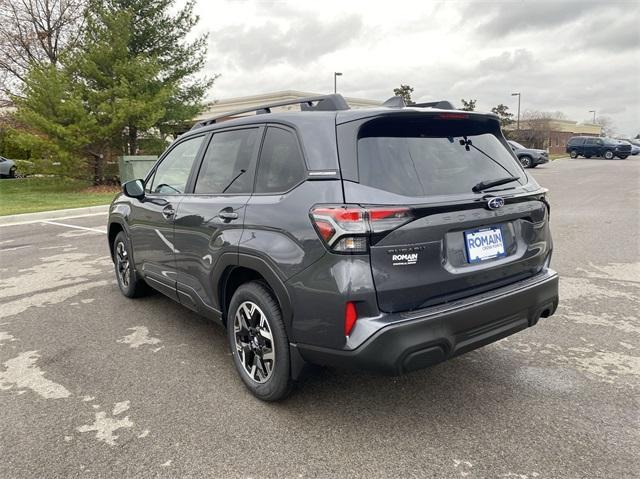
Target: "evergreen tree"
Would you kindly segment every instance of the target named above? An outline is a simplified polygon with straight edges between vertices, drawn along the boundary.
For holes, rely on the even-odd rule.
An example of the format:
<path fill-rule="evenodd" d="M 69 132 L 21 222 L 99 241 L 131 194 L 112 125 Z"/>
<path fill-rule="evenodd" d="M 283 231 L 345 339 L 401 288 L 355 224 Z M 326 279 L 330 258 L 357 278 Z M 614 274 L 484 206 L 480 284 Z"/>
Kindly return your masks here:
<path fill-rule="evenodd" d="M 499 117 L 501 126 L 502 127 L 508 126 L 514 122 L 512 113 L 508 112 L 509 107 L 503 104 L 500 104 L 490 110 Z"/>
<path fill-rule="evenodd" d="M 467 100 L 463 99 L 461 99 L 463 106 L 460 110 L 467 111 L 475 111 L 476 104 L 476 100 L 474 99 Z"/>
<path fill-rule="evenodd" d="M 406 105 L 412 105 L 416 103 L 412 101 L 411 95 L 414 90 L 410 85 L 401 84 L 399 88 L 394 88 L 393 92 L 395 96 L 399 96 L 402 97 Z"/>

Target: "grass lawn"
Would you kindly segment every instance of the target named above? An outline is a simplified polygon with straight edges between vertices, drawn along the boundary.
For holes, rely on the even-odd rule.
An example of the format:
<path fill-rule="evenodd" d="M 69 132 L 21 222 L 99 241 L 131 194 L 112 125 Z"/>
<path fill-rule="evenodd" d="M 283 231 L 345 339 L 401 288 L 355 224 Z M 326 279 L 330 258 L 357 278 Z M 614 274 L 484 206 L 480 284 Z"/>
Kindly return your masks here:
<path fill-rule="evenodd" d="M 0 179 L 0 216 L 61 209 L 109 204 L 120 188 L 114 186 L 92 187 L 90 182 L 63 178 L 26 178 L 22 179 Z"/>

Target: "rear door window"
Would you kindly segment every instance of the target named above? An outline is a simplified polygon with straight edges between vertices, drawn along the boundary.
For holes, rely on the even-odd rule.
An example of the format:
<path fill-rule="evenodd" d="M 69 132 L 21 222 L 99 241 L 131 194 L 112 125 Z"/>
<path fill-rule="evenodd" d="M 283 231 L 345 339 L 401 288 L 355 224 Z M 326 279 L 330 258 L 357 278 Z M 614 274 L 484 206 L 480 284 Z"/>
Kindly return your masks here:
<path fill-rule="evenodd" d="M 361 128 L 358 143 L 358 167 L 360 183 L 372 187 L 401 195 L 415 197 L 469 193 L 478 182 L 512 176 L 519 178 L 520 185 L 527 182 L 519 165 L 491 127 L 484 122 L 465 120 L 407 119 L 387 118 L 370 121 Z M 519 185 L 515 182 L 508 186 Z"/>
<path fill-rule="evenodd" d="M 253 176 L 251 169 L 251 163 L 253 159 L 259 132 L 258 128 L 224 131 L 214 134 L 205 153 L 196 182 L 194 194 L 247 194 L 251 192 Z"/>
<path fill-rule="evenodd" d="M 297 138 L 292 131 L 277 127 L 269 127 L 265 136 L 260 156 L 255 189 L 255 193 L 283 193 L 294 187 L 304 179 L 306 171 L 303 159 Z"/>

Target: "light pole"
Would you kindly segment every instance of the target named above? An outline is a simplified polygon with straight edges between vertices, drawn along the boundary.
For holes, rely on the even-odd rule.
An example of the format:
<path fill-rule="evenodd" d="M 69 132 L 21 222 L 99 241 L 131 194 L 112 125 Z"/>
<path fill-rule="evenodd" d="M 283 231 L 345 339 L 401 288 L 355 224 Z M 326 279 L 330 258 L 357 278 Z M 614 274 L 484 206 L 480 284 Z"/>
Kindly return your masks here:
<path fill-rule="evenodd" d="M 596 110 L 589 110 L 589 113 L 593 113 L 593 123 L 595 126 L 596 122 Z"/>
<path fill-rule="evenodd" d="M 342 73 L 340 72 L 334 72 L 334 94 L 337 93 L 337 78 L 338 76 L 342 76 Z"/>
<path fill-rule="evenodd" d="M 520 113 L 521 97 L 521 93 L 519 92 L 515 92 L 510 95 L 512 96 L 518 96 L 518 101 L 517 120 L 517 129 L 519 132 Z"/>

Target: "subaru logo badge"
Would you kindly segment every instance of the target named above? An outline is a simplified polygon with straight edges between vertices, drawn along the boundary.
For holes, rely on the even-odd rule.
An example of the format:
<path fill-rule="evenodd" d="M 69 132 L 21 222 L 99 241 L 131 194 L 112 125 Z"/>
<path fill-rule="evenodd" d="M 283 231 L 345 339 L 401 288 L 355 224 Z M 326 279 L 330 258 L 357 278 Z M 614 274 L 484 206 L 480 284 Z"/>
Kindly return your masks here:
<path fill-rule="evenodd" d="M 487 202 L 487 207 L 492 210 L 495 210 L 501 208 L 505 203 L 503 198 L 501 197 L 491 197 Z"/>

